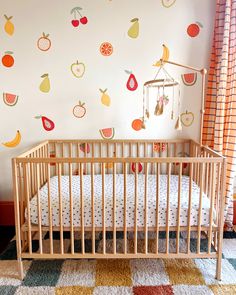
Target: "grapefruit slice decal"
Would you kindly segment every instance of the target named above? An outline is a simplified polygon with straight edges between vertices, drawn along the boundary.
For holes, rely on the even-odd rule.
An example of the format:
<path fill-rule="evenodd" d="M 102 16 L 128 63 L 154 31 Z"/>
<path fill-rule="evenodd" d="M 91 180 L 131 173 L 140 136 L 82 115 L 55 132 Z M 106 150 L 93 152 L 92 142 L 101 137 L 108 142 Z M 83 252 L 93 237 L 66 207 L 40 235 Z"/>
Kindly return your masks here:
<path fill-rule="evenodd" d="M 113 52 L 113 48 L 112 44 L 108 42 L 105 42 L 101 44 L 100 47 L 100 53 L 104 56 L 110 56 Z"/>
<path fill-rule="evenodd" d="M 183 83 L 187 86 L 192 86 L 196 83 L 197 79 L 197 73 L 185 73 L 187 74 L 182 74 L 181 76 Z"/>
<path fill-rule="evenodd" d="M 104 128 L 106 129 L 101 129 L 99 130 L 100 134 L 103 139 L 110 140 L 114 138 L 115 134 L 115 129 L 113 128 Z"/>
<path fill-rule="evenodd" d="M 7 93 L 3 93 L 3 100 L 6 105 L 11 106 L 15 106 L 17 104 L 18 100 L 18 96 L 14 94 Z"/>

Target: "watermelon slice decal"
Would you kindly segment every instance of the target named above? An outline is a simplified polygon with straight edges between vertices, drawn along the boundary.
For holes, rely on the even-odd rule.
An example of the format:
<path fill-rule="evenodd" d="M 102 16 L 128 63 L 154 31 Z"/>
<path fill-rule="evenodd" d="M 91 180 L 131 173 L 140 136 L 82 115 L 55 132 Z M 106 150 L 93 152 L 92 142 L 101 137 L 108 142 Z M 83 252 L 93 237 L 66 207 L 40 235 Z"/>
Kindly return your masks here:
<path fill-rule="evenodd" d="M 187 74 L 183 74 L 181 75 L 183 83 L 187 86 L 192 86 L 196 83 L 197 79 L 197 73 L 185 73 Z"/>
<path fill-rule="evenodd" d="M 101 135 L 103 139 L 110 140 L 114 138 L 115 133 L 115 129 L 113 128 L 104 128 L 106 129 L 101 129 L 99 130 L 100 134 Z"/>
<path fill-rule="evenodd" d="M 6 105 L 11 106 L 15 106 L 17 104 L 18 100 L 18 96 L 14 94 L 7 93 L 3 93 L 3 100 Z"/>

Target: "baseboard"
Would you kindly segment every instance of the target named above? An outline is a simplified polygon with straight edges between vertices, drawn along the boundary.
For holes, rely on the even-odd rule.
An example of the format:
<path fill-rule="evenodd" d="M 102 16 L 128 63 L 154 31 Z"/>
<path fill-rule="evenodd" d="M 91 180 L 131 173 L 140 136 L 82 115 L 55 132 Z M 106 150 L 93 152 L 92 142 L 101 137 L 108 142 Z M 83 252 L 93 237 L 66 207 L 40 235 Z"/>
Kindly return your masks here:
<path fill-rule="evenodd" d="M 0 201 L 0 226 L 11 226 L 15 225 L 14 214 L 14 202 L 12 201 Z"/>

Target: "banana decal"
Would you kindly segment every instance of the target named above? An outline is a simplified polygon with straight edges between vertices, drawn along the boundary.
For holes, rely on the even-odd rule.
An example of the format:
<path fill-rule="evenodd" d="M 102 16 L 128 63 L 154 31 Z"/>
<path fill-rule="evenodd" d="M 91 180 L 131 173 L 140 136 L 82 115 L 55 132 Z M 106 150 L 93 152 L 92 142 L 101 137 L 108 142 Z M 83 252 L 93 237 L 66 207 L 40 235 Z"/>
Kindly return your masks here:
<path fill-rule="evenodd" d="M 15 147 L 20 143 L 21 139 L 21 134 L 19 130 L 18 129 L 15 137 L 12 141 L 11 141 L 3 143 L 3 145 L 10 148 Z"/>
<path fill-rule="evenodd" d="M 169 59 L 169 51 L 168 47 L 164 44 L 162 45 L 163 47 L 163 54 L 161 59 L 154 64 L 154 66 L 159 67 L 165 63 L 164 61 L 168 61 Z"/>

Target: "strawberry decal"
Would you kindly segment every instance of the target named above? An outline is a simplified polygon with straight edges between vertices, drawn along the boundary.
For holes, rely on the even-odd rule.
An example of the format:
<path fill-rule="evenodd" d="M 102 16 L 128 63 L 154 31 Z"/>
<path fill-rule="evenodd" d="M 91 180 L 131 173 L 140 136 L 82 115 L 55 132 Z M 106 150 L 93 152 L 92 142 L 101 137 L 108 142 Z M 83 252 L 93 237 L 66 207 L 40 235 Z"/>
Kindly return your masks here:
<path fill-rule="evenodd" d="M 134 74 L 131 71 L 125 70 L 126 73 L 129 74 L 129 77 L 126 85 L 127 89 L 131 91 L 135 91 L 138 87 L 138 83 L 136 78 Z"/>
<path fill-rule="evenodd" d="M 72 13 L 74 17 L 71 23 L 73 27 L 78 27 L 81 22 L 82 25 L 86 25 L 88 22 L 88 21 L 87 17 L 82 15 L 80 11 L 83 9 L 80 7 L 74 7 L 71 11 L 71 15 Z M 77 17 L 79 14 L 79 20 Z"/>
<path fill-rule="evenodd" d="M 35 119 L 41 119 L 42 121 L 43 128 L 47 131 L 52 131 L 54 129 L 55 125 L 53 121 L 48 118 L 44 116 L 40 115 L 41 116 L 36 116 Z"/>

